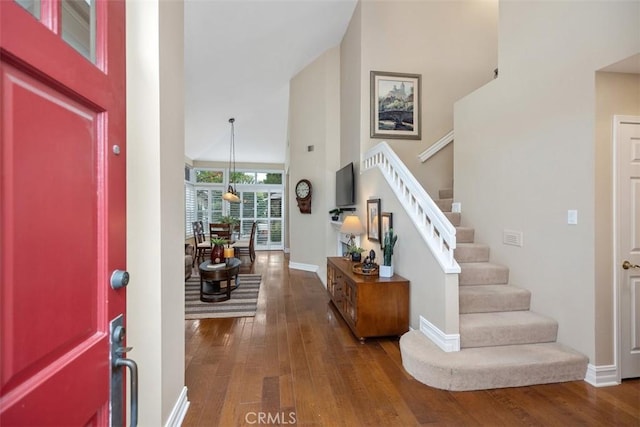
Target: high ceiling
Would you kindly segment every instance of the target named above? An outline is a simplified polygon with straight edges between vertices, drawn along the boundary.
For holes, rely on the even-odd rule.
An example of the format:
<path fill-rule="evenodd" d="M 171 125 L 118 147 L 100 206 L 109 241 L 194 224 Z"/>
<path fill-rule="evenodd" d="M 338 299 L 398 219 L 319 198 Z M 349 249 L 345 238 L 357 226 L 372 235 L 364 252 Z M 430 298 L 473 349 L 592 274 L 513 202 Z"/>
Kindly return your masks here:
<path fill-rule="evenodd" d="M 194 160 L 229 161 L 230 130 L 229 117 L 235 117 L 235 135 L 236 157 L 237 162 L 284 163 L 287 133 L 289 80 L 325 51 L 339 44 L 345 32 L 356 4 L 356 0 L 233 0 L 229 1 L 207 0 L 185 0 L 185 155 Z"/>

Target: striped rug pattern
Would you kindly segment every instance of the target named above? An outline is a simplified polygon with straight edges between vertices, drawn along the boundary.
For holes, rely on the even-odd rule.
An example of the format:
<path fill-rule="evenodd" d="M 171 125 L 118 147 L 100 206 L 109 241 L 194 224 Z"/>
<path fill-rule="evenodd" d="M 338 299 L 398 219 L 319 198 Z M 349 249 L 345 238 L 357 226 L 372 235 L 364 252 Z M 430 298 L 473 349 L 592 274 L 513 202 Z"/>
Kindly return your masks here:
<path fill-rule="evenodd" d="M 200 280 L 198 276 L 193 276 L 186 281 L 185 286 L 185 319 L 225 318 L 242 317 L 250 317 L 255 316 L 259 290 L 261 283 L 261 275 L 257 274 L 239 274 L 239 287 L 231 292 L 231 299 L 226 301 L 209 303 L 200 301 Z"/>

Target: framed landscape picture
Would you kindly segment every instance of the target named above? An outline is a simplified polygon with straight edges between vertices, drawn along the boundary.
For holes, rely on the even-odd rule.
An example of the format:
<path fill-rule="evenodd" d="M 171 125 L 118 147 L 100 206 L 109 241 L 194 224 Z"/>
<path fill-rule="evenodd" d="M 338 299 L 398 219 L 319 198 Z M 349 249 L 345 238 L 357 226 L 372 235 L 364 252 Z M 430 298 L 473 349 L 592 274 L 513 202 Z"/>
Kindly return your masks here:
<path fill-rule="evenodd" d="M 380 199 L 369 199 L 367 202 L 367 239 L 374 241 L 380 241 Z"/>
<path fill-rule="evenodd" d="M 421 75 L 371 71 L 370 76 L 370 93 L 371 99 L 370 104 L 370 137 L 375 138 L 404 139 L 421 139 L 421 95 L 420 91 Z"/>

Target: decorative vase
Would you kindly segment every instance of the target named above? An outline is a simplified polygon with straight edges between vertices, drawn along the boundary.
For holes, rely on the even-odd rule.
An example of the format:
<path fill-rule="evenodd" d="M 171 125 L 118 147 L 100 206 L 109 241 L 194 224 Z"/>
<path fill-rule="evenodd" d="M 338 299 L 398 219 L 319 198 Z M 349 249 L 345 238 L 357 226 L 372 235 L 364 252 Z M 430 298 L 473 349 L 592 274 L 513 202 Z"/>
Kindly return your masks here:
<path fill-rule="evenodd" d="M 351 255 L 351 260 L 354 262 L 361 262 L 362 258 L 361 253 L 357 252 L 352 252 Z"/>
<path fill-rule="evenodd" d="M 212 247 L 211 256 L 211 260 L 212 264 L 217 264 L 226 262 L 225 261 L 224 250 L 224 246 L 222 245 L 215 245 Z"/>
<path fill-rule="evenodd" d="M 379 267 L 379 276 L 382 277 L 391 277 L 395 274 L 394 273 L 393 265 L 386 266 L 388 265 L 382 265 L 380 266 Z"/>

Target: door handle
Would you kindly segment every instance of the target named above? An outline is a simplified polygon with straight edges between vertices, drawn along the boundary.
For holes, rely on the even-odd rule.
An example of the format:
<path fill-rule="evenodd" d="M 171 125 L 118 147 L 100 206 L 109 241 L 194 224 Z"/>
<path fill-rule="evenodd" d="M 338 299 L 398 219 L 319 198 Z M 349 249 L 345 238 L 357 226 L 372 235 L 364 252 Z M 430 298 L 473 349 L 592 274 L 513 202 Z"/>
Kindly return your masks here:
<path fill-rule="evenodd" d="M 640 265 L 633 264 L 627 260 L 625 260 L 622 265 L 622 268 L 626 270 L 630 269 L 631 268 L 636 269 L 640 269 Z"/>
<path fill-rule="evenodd" d="M 130 388 L 131 412 L 130 427 L 137 427 L 138 409 L 138 370 L 136 362 L 131 359 L 125 358 L 119 358 L 114 361 L 114 366 L 117 368 L 125 367 L 129 369 L 130 373 Z"/>
<path fill-rule="evenodd" d="M 121 314 L 110 322 L 110 363 L 111 369 L 110 392 L 110 423 L 111 427 L 121 427 L 125 424 L 124 415 L 124 409 L 125 405 L 123 392 L 124 388 L 125 375 L 124 369 L 128 368 L 130 372 L 130 427 L 136 427 L 138 420 L 138 368 L 136 362 L 131 359 L 125 357 L 126 353 L 133 349 L 130 347 L 124 347 L 126 332 L 124 325 L 124 316 Z"/>

